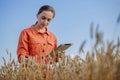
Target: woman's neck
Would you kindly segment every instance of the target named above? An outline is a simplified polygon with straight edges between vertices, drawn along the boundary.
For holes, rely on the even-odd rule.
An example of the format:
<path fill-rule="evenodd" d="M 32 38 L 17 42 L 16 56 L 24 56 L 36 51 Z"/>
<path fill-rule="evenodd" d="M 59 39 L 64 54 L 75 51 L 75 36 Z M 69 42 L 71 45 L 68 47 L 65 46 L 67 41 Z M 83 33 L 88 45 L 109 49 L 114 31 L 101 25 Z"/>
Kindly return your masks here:
<path fill-rule="evenodd" d="M 42 33 L 45 33 L 46 32 L 46 28 L 44 27 L 40 27 L 37 23 L 35 26 L 38 31 Z"/>

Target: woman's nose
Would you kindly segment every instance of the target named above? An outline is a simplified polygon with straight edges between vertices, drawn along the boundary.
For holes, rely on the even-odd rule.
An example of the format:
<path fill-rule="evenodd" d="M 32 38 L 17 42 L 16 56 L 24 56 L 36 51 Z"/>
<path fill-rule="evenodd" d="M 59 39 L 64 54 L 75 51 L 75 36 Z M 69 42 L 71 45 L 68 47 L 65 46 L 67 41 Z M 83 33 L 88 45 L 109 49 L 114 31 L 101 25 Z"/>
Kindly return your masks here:
<path fill-rule="evenodd" d="M 44 24 L 48 24 L 48 21 L 46 20 L 44 20 Z"/>

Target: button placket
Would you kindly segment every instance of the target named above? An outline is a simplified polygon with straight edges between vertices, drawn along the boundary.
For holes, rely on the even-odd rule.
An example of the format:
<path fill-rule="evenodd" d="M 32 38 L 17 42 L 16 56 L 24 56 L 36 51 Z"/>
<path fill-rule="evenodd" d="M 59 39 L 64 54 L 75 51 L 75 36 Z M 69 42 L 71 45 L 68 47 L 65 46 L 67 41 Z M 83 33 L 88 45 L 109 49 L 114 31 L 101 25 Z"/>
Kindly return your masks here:
<path fill-rule="evenodd" d="M 43 37 L 42 49 L 42 53 L 45 53 L 46 48 L 47 44 L 47 39 L 48 35 L 46 34 L 44 34 Z"/>
<path fill-rule="evenodd" d="M 44 54 L 45 50 L 45 43 L 43 43 L 43 49 L 42 51 Z"/>

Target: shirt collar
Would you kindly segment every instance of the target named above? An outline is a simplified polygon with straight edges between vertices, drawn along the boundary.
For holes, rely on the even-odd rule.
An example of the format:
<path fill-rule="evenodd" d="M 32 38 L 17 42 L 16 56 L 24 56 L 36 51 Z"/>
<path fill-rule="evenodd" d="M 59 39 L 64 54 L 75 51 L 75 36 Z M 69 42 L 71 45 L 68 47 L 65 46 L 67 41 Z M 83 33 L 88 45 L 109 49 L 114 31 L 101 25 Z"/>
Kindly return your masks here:
<path fill-rule="evenodd" d="M 44 33 L 39 32 L 35 27 L 35 25 L 34 25 L 30 28 L 33 28 L 36 33 L 45 34 L 49 35 L 50 33 L 48 29 L 46 27 L 46 32 Z"/>

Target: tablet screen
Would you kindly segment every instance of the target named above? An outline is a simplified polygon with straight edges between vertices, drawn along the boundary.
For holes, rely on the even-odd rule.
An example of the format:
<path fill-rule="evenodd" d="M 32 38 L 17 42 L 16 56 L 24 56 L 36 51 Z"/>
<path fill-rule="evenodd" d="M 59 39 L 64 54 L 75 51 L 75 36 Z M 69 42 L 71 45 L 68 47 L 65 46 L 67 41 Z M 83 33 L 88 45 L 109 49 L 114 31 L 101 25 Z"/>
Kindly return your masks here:
<path fill-rule="evenodd" d="M 60 51 L 64 51 L 70 47 L 71 46 L 73 45 L 70 43 L 68 44 L 60 44 L 55 50 L 50 53 L 51 56 L 53 56 L 53 54 L 56 54 L 60 52 Z"/>
<path fill-rule="evenodd" d="M 64 51 L 69 48 L 72 44 L 62 44 L 58 46 L 55 50 L 56 51 Z"/>

